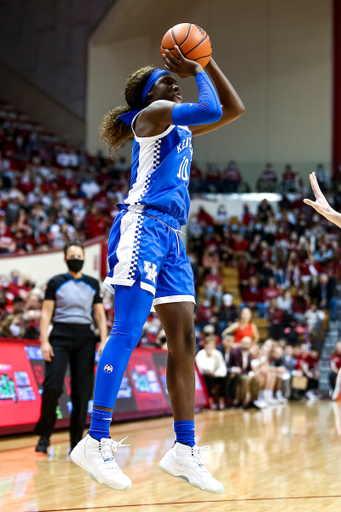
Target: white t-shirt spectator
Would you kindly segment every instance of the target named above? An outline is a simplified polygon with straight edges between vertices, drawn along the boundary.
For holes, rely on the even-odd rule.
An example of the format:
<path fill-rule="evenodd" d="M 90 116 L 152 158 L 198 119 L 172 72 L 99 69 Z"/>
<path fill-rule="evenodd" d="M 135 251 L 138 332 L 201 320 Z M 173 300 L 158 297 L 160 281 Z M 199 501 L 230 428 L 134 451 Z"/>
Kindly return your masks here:
<path fill-rule="evenodd" d="M 90 199 L 94 196 L 101 190 L 100 187 L 95 181 L 91 180 L 87 180 L 82 183 L 81 187 L 82 193 L 83 191 L 86 196 L 86 197 Z"/>
<path fill-rule="evenodd" d="M 202 348 L 197 354 L 195 358 L 198 368 L 201 374 L 202 374 L 206 371 L 212 372 L 215 377 L 225 377 L 227 373 L 226 365 L 221 352 L 214 348 L 210 357 L 207 354 L 206 350 Z"/>
<path fill-rule="evenodd" d="M 318 310 L 314 311 L 310 309 L 304 314 L 304 316 L 308 326 L 310 329 L 314 327 L 318 322 L 323 321 L 326 317 L 325 313 L 321 310 Z"/>

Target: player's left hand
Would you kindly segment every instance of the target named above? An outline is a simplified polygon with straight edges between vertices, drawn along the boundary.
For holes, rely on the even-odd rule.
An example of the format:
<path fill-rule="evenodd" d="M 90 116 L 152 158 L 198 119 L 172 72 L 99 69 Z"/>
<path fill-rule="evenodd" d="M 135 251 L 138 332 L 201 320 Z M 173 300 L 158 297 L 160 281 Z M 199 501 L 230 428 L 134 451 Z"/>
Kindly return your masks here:
<path fill-rule="evenodd" d="M 178 46 L 174 46 L 178 55 L 176 58 L 168 49 L 165 49 L 165 53 L 162 54 L 166 69 L 171 72 L 178 74 L 179 78 L 184 78 L 194 76 L 198 73 L 203 71 L 202 66 L 196 62 L 188 59 L 183 55 Z"/>

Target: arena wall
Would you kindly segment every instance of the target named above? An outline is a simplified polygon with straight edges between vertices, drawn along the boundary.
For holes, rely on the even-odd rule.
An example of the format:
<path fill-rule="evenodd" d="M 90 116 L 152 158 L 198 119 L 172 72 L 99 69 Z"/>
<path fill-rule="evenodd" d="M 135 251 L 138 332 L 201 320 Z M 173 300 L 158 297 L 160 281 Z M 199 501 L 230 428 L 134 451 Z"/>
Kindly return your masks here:
<path fill-rule="evenodd" d="M 85 135 L 85 124 L 84 119 L 79 117 L 54 98 L 46 93 L 21 75 L 15 72 L 9 67 L 0 62 L 0 96 L 1 100 L 9 102 L 17 109 L 21 110 L 26 114 L 34 121 L 41 123 L 47 130 L 57 134 L 62 137 L 67 137 L 73 142 L 78 144 L 84 143 Z"/>
<path fill-rule="evenodd" d="M 331 154 L 332 66 L 332 0 L 219 0 L 175 0 L 170 4 L 149 0 L 118 0 L 89 40 L 87 108 L 87 144 L 92 153 L 99 148 L 98 128 L 104 113 L 113 106 L 123 102 L 122 94 L 127 74 L 138 67 L 151 63 L 162 66 L 159 50 L 159 43 L 165 31 L 174 24 L 185 21 L 191 21 L 204 27 L 212 37 L 215 58 L 235 86 L 246 106 L 246 114 L 241 119 L 222 129 L 194 141 L 195 160 L 202 165 L 208 161 L 216 162 L 222 167 L 232 158 L 237 160 L 247 181 L 253 186 L 266 161 L 274 163 L 276 171 L 280 174 L 285 163 L 292 163 L 305 179 L 318 162 L 324 163 L 329 171 Z M 192 80 L 185 80 L 180 82 L 187 100 L 197 96 Z M 129 156 L 131 149 L 128 143 L 121 153 Z"/>
<path fill-rule="evenodd" d="M 2 256 L 0 259 L 1 274 L 9 276 L 12 271 L 17 270 L 22 274 L 29 274 L 38 287 L 46 283 L 55 275 L 61 274 L 66 272 L 67 268 L 64 262 L 64 255 L 62 250 L 55 250 L 47 252 L 37 252 L 30 254 L 18 255 L 6 257 Z M 86 245 L 85 250 L 85 261 L 83 269 L 83 273 L 91 276 L 101 281 L 102 246 L 104 237 Z"/>
<path fill-rule="evenodd" d="M 0 60 L 40 89 L 60 102 L 78 116 L 84 117 L 86 84 L 87 38 L 109 7 L 113 4 L 115 0 L 31 0 L 27 1 L 17 0 L 0 1 Z"/>

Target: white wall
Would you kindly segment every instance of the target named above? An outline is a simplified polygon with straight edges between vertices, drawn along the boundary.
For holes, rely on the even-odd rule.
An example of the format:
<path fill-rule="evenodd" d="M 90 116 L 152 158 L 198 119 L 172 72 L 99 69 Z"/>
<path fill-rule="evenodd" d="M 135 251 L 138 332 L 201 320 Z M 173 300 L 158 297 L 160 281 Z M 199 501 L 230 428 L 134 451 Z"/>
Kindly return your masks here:
<path fill-rule="evenodd" d="M 119 0 L 94 34 L 89 44 L 87 112 L 87 143 L 92 153 L 98 149 L 98 128 L 104 113 L 113 106 L 124 102 L 123 93 L 127 74 L 139 67 L 152 63 L 161 67 L 162 63 L 159 51 L 159 43 L 165 31 L 176 22 L 189 21 L 202 25 L 212 37 L 214 57 L 235 86 L 246 106 L 246 114 L 242 118 L 217 132 L 204 136 L 194 142 L 194 157 L 201 165 L 211 160 L 222 166 L 231 158 L 237 159 L 247 181 L 253 184 L 266 161 L 272 161 L 280 173 L 284 164 L 290 162 L 306 177 L 319 161 L 330 167 L 331 139 L 332 12 L 332 0 L 191 0 L 166 3 L 155 0 Z M 197 96 L 193 80 L 185 80 L 180 82 L 187 100 Z M 122 151 L 129 155 L 130 145 Z"/>
<path fill-rule="evenodd" d="M 54 251 L 49 253 L 35 253 L 31 255 L 27 255 L 11 257 L 4 257 L 0 258 L 0 274 L 9 276 L 12 271 L 17 270 L 22 274 L 29 274 L 38 287 L 43 285 L 54 276 L 60 274 L 67 272 L 67 268 L 64 262 L 64 255 L 63 251 Z M 83 269 L 83 273 L 91 276 L 101 281 L 100 276 L 101 254 L 101 243 L 96 243 L 85 247 L 85 261 Z"/>

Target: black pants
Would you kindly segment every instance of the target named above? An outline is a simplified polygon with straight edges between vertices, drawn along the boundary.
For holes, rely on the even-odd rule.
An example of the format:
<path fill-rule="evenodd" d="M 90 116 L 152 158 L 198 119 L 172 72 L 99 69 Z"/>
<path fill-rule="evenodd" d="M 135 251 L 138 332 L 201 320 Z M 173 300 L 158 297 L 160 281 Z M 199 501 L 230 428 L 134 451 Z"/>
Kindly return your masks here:
<path fill-rule="evenodd" d="M 70 424 L 71 449 L 81 440 L 85 425 L 87 412 L 88 402 L 91 396 L 94 378 L 94 360 L 96 337 L 88 324 L 70 324 L 56 323 L 51 333 L 49 340 L 53 348 L 54 353 L 51 362 L 45 362 L 45 378 L 43 386 L 41 416 L 35 428 L 35 433 L 48 438 L 51 436 L 56 420 L 56 408 L 58 404 L 58 400 L 63 391 L 64 380 L 68 363 L 70 363 L 71 387 L 71 397 L 73 405 Z"/>
<path fill-rule="evenodd" d="M 209 395 L 212 396 L 212 393 L 215 387 L 219 385 L 219 396 L 225 398 L 225 400 L 234 400 L 236 396 L 236 391 L 237 387 L 240 382 L 240 376 L 236 374 L 233 378 L 229 373 L 224 377 L 217 377 L 210 375 L 204 374 L 203 376 Z"/>
<path fill-rule="evenodd" d="M 334 391 L 336 383 L 337 377 L 337 373 L 333 372 L 335 371 L 330 371 L 329 376 L 329 380 L 330 386 L 332 390 L 333 391 Z"/>

